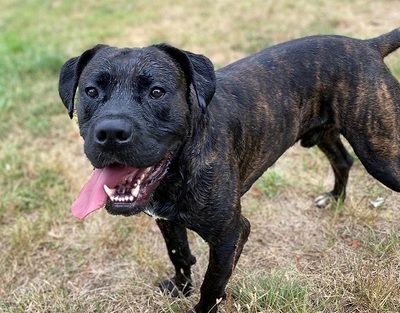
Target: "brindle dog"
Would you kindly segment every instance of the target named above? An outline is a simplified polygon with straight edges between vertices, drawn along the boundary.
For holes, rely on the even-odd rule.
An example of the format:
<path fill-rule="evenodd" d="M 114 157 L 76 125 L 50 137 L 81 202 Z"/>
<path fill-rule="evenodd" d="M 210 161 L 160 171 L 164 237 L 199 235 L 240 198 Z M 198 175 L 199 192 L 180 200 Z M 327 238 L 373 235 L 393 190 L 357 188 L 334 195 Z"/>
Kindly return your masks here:
<path fill-rule="evenodd" d="M 104 205 L 108 212 L 127 216 L 144 212 L 156 218 L 167 245 L 169 256 L 176 269 L 175 277 L 162 283 L 162 288 L 176 294 L 180 291 L 188 295 L 191 289 L 191 267 L 195 262 L 188 245 L 186 228 L 196 231 L 210 246 L 209 263 L 201 289 L 200 301 L 191 312 L 216 312 L 220 299 L 225 297 L 225 288 L 250 232 L 250 223 L 241 213 L 240 198 L 261 175 L 290 147 L 299 140 L 304 147 L 317 146 L 326 154 L 333 168 L 335 179 L 333 190 L 317 198 L 317 205 L 326 206 L 331 201 L 344 197 L 350 168 L 353 161 L 341 141 L 340 133 L 346 138 L 369 173 L 389 188 L 400 192 L 400 86 L 382 60 L 400 46 L 400 28 L 376 38 L 361 40 L 338 36 L 312 36 L 276 45 L 215 71 L 208 58 L 164 44 L 140 48 L 117 48 L 99 45 L 66 62 L 61 71 L 59 85 L 60 96 L 71 117 L 74 111 L 74 99 L 78 88 L 77 116 L 86 155 L 95 168 L 92 177 L 82 190 L 72 209 L 75 217 L 82 218 Z"/>

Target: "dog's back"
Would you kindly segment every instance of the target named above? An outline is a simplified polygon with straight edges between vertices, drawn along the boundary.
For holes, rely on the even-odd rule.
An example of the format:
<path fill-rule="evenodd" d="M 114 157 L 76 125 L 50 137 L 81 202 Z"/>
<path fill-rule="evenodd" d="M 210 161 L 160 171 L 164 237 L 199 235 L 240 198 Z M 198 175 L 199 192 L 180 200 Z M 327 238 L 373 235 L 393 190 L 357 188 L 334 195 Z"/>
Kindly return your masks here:
<path fill-rule="evenodd" d="M 363 40 L 340 36 L 311 36 L 276 45 L 233 63 L 217 71 L 217 91 L 209 107 L 220 122 L 225 119 L 228 127 L 236 137 L 231 143 L 241 162 L 240 168 L 243 185 L 243 192 L 294 143 L 301 139 L 302 146 L 309 147 L 319 144 L 326 133 L 334 130 L 343 134 L 348 140 L 364 165 L 373 176 L 394 190 L 400 191 L 400 172 L 396 169 L 400 163 L 400 141 L 398 133 L 400 126 L 400 85 L 384 63 L 383 58 L 400 47 L 400 28 L 373 39 Z"/>

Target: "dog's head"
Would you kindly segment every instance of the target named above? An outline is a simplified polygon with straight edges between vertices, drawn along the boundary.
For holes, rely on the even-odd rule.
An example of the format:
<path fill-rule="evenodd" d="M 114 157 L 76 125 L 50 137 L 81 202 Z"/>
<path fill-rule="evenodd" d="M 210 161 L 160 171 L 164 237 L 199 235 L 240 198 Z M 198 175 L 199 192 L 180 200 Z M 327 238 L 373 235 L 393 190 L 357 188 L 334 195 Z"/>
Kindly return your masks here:
<path fill-rule="evenodd" d="M 143 48 L 116 48 L 103 45 L 98 45 L 79 56 L 68 60 L 61 69 L 59 84 L 59 94 L 71 117 L 73 116 L 75 96 L 77 95 L 77 116 L 81 135 L 84 140 L 84 151 L 95 169 L 91 179 L 82 190 L 72 209 L 75 216 L 82 218 L 106 203 L 106 209 L 113 214 L 130 215 L 141 212 L 168 169 L 169 162 L 190 132 L 194 112 L 205 111 L 215 91 L 215 75 L 212 63 L 206 57 L 181 50 L 165 44 L 161 44 Z"/>

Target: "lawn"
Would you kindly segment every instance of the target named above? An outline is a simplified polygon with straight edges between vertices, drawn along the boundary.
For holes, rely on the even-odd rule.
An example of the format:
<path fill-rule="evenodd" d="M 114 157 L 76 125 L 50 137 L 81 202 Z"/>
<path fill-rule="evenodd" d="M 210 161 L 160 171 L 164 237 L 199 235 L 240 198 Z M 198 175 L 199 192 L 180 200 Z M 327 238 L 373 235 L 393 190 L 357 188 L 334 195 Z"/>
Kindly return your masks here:
<path fill-rule="evenodd" d="M 126 218 L 111 216 L 101 209 L 82 222 L 71 217 L 70 206 L 92 169 L 84 154 L 76 123 L 69 119 L 57 91 L 59 70 L 65 61 L 98 43 L 120 46 L 143 46 L 155 43 L 166 42 L 209 57 L 217 68 L 272 44 L 312 34 L 337 34 L 368 39 L 400 26 L 399 0 L 364 1 L 326 0 L 252 0 L 244 1 L 222 0 L 185 1 L 181 0 L 86 1 L 34 0 L 23 1 L 1 0 L 0 8 L 0 312 L 183 312 L 197 302 L 201 283 L 208 260 L 207 244 L 194 233 L 189 233 L 192 250 L 199 262 L 193 267 L 195 291 L 192 297 L 175 299 L 158 293 L 157 283 L 173 274 L 163 240 L 153 220 L 145 215 Z M 328 163 L 318 149 L 304 149 L 295 145 L 253 187 L 243 198 L 243 213 L 252 223 L 252 233 L 228 287 L 228 299 L 221 304 L 220 312 L 400 312 L 400 195 L 389 190 L 370 177 L 357 159 L 352 170 L 345 204 L 327 209 L 317 209 L 313 202 L 314 197 L 332 187 L 333 175 Z M 386 58 L 386 64 L 400 80 L 400 50 Z"/>

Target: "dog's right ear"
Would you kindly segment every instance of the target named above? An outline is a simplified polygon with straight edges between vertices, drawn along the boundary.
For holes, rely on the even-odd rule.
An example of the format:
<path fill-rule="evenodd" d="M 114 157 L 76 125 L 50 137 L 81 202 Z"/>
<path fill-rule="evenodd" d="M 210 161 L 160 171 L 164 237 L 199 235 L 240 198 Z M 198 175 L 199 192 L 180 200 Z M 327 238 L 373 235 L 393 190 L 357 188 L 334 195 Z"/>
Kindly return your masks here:
<path fill-rule="evenodd" d="M 72 58 L 65 63 L 62 67 L 59 78 L 59 88 L 58 88 L 60 97 L 63 103 L 68 110 L 68 113 L 71 119 L 73 117 L 74 107 L 74 99 L 80 76 L 84 68 L 97 52 L 104 48 L 109 46 L 100 44 L 84 52 L 81 56 Z"/>

